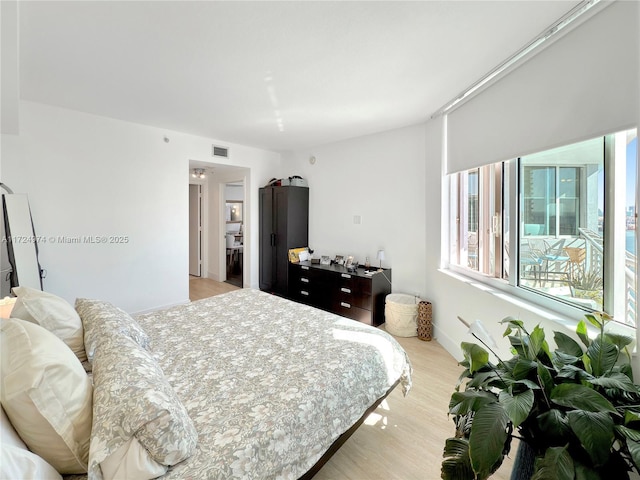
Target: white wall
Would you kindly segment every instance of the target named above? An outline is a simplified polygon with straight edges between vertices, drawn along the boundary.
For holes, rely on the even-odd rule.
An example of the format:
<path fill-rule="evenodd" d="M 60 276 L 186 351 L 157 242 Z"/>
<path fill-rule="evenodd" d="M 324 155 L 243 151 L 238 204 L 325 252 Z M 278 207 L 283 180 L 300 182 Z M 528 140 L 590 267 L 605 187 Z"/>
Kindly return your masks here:
<path fill-rule="evenodd" d="M 20 135 L 2 135 L 1 162 L 2 180 L 17 193 L 28 193 L 37 235 L 54 240 L 40 243 L 40 262 L 49 274 L 44 281 L 45 289 L 71 301 L 80 296 L 106 299 L 131 312 L 141 311 L 188 301 L 188 182 L 185 178 L 190 160 L 211 161 L 211 143 L 224 144 L 218 141 L 29 102 L 20 102 Z M 247 184 L 250 219 L 257 222 L 258 214 L 257 189 L 280 168 L 280 154 L 234 144 L 227 144 L 232 152 L 228 163 L 249 168 L 252 173 Z M 109 236 L 128 236 L 127 244 L 72 244 L 59 242 L 57 237 Z M 248 273 L 251 285 L 257 285 L 257 247 Z M 249 232 L 249 242 L 257 246 L 258 223 Z"/>
<path fill-rule="evenodd" d="M 228 201 L 232 200 L 233 201 L 244 201 L 244 185 L 226 185 L 225 192 L 225 199 Z"/>
<path fill-rule="evenodd" d="M 383 266 L 392 268 L 392 287 L 394 292 L 416 294 L 429 298 L 425 285 L 425 226 L 426 210 L 424 180 L 427 170 L 425 159 L 425 129 L 423 124 L 294 152 L 284 155 L 282 177 L 300 175 L 308 180 L 310 191 L 310 219 L 309 246 L 314 249 L 316 255 L 352 255 L 363 264 L 367 254 L 373 264 L 377 264 L 376 255 L 378 249 L 384 248 L 386 257 Z M 353 224 L 355 215 L 361 216 L 361 224 Z M 313 155 L 317 162 L 311 166 L 308 158 Z"/>

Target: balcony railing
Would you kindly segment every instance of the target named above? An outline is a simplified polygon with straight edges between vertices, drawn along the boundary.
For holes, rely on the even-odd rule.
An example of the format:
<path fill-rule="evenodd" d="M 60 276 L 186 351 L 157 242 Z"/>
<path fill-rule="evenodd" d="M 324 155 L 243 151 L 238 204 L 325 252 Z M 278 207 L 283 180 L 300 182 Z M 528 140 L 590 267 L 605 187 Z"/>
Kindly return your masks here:
<path fill-rule="evenodd" d="M 520 256 L 521 270 L 520 278 L 521 285 L 579 306 L 593 310 L 604 310 L 604 256 L 603 239 L 597 232 L 584 228 L 579 228 L 579 236 L 560 238 L 541 236 L 532 236 L 521 240 Z M 635 327 L 637 314 L 636 299 L 636 256 L 626 250 L 625 265 L 624 315 L 616 312 L 615 321 Z"/>

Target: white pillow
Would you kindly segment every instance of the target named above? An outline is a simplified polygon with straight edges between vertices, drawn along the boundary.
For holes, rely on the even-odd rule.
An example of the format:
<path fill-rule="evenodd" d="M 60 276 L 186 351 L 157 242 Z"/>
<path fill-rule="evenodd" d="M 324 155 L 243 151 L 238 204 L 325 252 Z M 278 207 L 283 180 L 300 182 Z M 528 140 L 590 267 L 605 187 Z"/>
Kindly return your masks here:
<path fill-rule="evenodd" d="M 7 479 L 51 480 L 62 480 L 61 475 L 50 465 L 40 457 L 29 451 L 28 449 L 11 446 L 2 445 L 0 456 L 0 479 Z"/>
<path fill-rule="evenodd" d="M 0 479 L 20 479 L 41 480 L 62 480 L 62 478 L 55 469 L 40 457 L 29 451 L 24 443 L 20 438 L 10 422 L 3 408 L 0 407 L 0 444 L 2 447 L 0 453 Z"/>
<path fill-rule="evenodd" d="M 53 333 L 68 345 L 81 362 L 87 361 L 84 345 L 84 335 L 82 322 L 74 307 L 63 299 L 53 294 L 28 287 L 15 287 L 11 290 L 18 297 L 11 314 L 12 318 L 17 318 L 38 324 Z"/>
<path fill-rule="evenodd" d="M 1 373 L 0 400 L 13 426 L 30 450 L 44 459 L 60 473 L 86 473 L 87 469 L 92 418 L 92 385 L 80 362 L 57 336 L 36 324 L 18 319 L 2 320 L 0 331 L 0 367 Z"/>
<path fill-rule="evenodd" d="M 3 408 L 0 407 L 0 444 L 3 448 L 6 446 L 10 446 L 27 449 L 26 446 L 17 433 L 13 427 Z M 6 477 L 0 477 L 1 479 Z"/>

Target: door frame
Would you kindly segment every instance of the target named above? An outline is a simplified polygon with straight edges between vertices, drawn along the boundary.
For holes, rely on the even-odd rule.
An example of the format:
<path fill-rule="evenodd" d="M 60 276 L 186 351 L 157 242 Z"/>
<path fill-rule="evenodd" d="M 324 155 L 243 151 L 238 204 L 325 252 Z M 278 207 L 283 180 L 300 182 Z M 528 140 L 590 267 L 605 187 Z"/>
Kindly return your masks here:
<path fill-rule="evenodd" d="M 203 216 L 202 212 L 203 206 L 203 200 L 202 185 L 197 183 L 189 183 L 189 217 L 191 217 L 192 210 L 191 195 L 191 187 L 197 187 L 197 200 L 196 211 L 198 227 L 197 228 L 197 259 L 198 265 L 197 269 L 198 273 L 196 274 L 192 273 L 191 264 L 192 259 L 191 256 L 192 253 L 191 248 L 192 237 L 191 224 L 191 220 L 190 218 L 189 233 L 189 275 L 202 278 L 203 266 Z"/>
<path fill-rule="evenodd" d="M 243 234 L 242 276 L 243 289 L 246 283 L 247 277 L 247 246 L 248 236 L 250 229 L 248 224 L 247 191 L 248 176 L 245 173 L 241 178 L 235 179 L 230 178 L 226 179 L 221 179 L 218 184 L 219 216 L 219 235 L 220 239 L 218 276 L 221 282 L 227 281 L 227 268 L 226 264 L 227 260 L 226 235 L 226 188 L 227 184 L 242 183 L 243 195 L 242 193 L 243 203 L 243 218 L 242 222 Z"/>
<path fill-rule="evenodd" d="M 188 183 L 190 185 L 196 185 L 200 187 L 201 208 L 200 209 L 200 225 L 201 229 L 200 242 L 200 278 L 209 278 L 209 240 L 209 208 L 208 204 L 209 194 L 209 185 L 206 178 L 203 180 L 190 177 Z"/>

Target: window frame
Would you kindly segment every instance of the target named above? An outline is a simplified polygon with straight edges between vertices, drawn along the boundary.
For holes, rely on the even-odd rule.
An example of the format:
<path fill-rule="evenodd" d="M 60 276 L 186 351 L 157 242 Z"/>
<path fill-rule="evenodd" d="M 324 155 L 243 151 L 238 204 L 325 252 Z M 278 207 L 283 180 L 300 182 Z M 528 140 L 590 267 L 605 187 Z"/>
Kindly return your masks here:
<path fill-rule="evenodd" d="M 491 209 L 479 210 L 480 229 L 487 232 L 486 216 L 490 210 L 494 214 L 488 223 L 492 234 L 478 236 L 478 267 L 481 262 L 492 263 L 494 268 L 471 269 L 455 261 L 456 256 L 451 256 L 444 264 L 446 269 L 528 303 L 531 309 L 542 309 L 571 320 L 580 321 L 590 309 L 572 304 L 538 290 L 519 285 L 520 254 L 519 249 L 521 217 L 520 207 L 522 192 L 520 157 L 493 165 L 493 175 L 489 183 L 486 179 L 488 166 L 479 167 L 479 198 L 490 199 L 495 203 Z M 603 136 L 604 198 L 606 222 L 603 234 L 604 244 L 608 246 L 604 250 L 604 310 L 621 319 L 616 321 L 617 326 L 634 329 L 638 326 L 627 323 L 625 288 L 613 288 L 624 280 L 625 273 L 624 269 L 613 270 L 616 263 L 615 255 L 620 255 L 625 250 L 616 247 L 614 234 L 621 221 L 626 221 L 626 208 L 615 208 L 615 193 L 624 182 L 624 175 L 615 176 L 617 158 L 619 163 L 623 158 L 614 154 L 614 149 L 619 147 L 616 143 L 619 139 L 618 132 Z M 465 203 L 459 195 L 459 173 L 449 174 L 448 188 L 454 190 L 448 197 Z M 452 211 L 449 217 L 457 220 L 456 230 L 458 237 L 464 229 L 455 213 L 459 205 L 451 203 L 449 207 Z M 581 169 L 579 174 L 581 183 L 578 195 L 581 200 L 586 196 L 585 170 Z M 509 243 L 509 261 L 508 272 L 504 267 L 503 253 L 506 239 Z M 495 255 L 490 259 L 485 250 L 488 239 L 494 239 L 493 251 Z M 450 253 L 458 251 L 457 244 L 461 238 L 453 238 Z M 559 162 L 556 166 L 556 174 L 563 165 Z M 638 256 L 636 252 L 636 273 L 638 266 Z M 640 170 L 636 157 L 636 172 Z M 636 219 L 638 203 L 636 190 Z M 559 221 L 556 213 L 556 227 Z M 585 212 L 575 212 L 581 216 Z M 556 201 L 559 195 L 556 191 Z"/>

